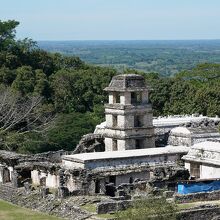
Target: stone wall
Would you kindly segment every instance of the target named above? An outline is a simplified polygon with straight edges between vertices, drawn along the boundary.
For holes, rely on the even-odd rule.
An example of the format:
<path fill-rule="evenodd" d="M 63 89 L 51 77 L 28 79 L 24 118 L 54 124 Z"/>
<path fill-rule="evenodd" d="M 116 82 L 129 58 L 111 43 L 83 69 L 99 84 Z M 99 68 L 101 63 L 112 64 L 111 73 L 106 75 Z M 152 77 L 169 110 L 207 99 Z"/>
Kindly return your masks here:
<path fill-rule="evenodd" d="M 195 193 L 183 195 L 177 194 L 174 196 L 174 201 L 177 203 L 187 203 L 201 201 L 206 201 L 219 200 L 220 196 L 220 190 L 216 191 L 210 192 L 207 192 Z"/>
<path fill-rule="evenodd" d="M 110 201 L 102 202 L 97 204 L 97 208 L 96 210 L 98 214 L 101 214 L 114 213 L 118 211 L 124 210 L 132 205 L 132 201 L 130 200 L 124 200 L 119 201 Z"/>
<path fill-rule="evenodd" d="M 179 220 L 193 220 L 197 219 L 204 220 L 215 220 L 220 219 L 220 207 L 217 206 L 207 205 L 206 206 L 193 208 L 191 209 L 181 211 L 177 213 L 177 215 L 176 219 Z M 100 214 L 115 213 L 115 212 L 124 210 L 132 205 L 132 201 L 130 200 L 124 200 L 119 201 L 110 201 L 102 202 L 97 204 L 97 213 Z M 155 218 L 151 218 L 152 220 Z"/>
<path fill-rule="evenodd" d="M 203 207 L 194 209 L 186 210 L 179 212 L 177 216 L 177 220 L 197 220 L 195 219 L 204 220 L 219 220 L 220 218 L 220 207 L 212 206 L 208 207 Z"/>
<path fill-rule="evenodd" d="M 81 220 L 89 218 L 92 214 L 81 209 L 80 206 L 87 204 L 97 204 L 97 212 L 100 214 L 111 213 L 128 208 L 132 204 L 131 200 L 123 200 L 115 201 L 111 200 L 101 199 L 97 197 L 79 197 L 75 196 L 67 198 L 59 199 L 55 194 L 51 194 L 47 195 L 43 198 L 39 190 L 29 191 L 28 193 L 22 188 L 17 189 L 13 187 L 9 184 L 0 185 L 0 199 L 8 201 L 21 206 L 36 210 L 68 219 Z M 220 207 L 212 205 L 205 205 L 182 211 L 177 214 L 177 220 L 193 220 L 197 219 L 204 220 L 215 220 L 220 219 Z M 214 196 L 217 198 L 220 192 L 216 192 L 218 193 Z M 193 200 L 189 200 L 190 202 Z"/>
<path fill-rule="evenodd" d="M 4 184 L 5 185 L 0 185 L 0 199 L 7 201 L 20 206 L 35 210 L 53 215 L 66 219 L 73 220 L 82 220 L 87 219 L 93 214 L 80 208 L 82 204 L 83 205 L 87 203 L 93 203 L 93 201 L 101 200 L 93 197 L 89 198 L 83 197 L 79 197 L 73 196 L 75 197 L 61 198 L 63 199 L 58 198 L 56 193 L 54 194 L 46 194 L 42 198 L 42 194 L 40 189 L 35 190 L 27 193 L 24 188 L 13 188 L 12 186 Z"/>

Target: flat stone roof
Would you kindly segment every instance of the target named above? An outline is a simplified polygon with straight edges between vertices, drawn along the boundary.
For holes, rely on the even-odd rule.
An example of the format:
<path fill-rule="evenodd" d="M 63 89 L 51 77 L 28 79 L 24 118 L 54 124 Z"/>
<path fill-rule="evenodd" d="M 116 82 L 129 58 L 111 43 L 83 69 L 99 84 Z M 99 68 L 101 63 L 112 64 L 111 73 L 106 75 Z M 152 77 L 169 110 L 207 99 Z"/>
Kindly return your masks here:
<path fill-rule="evenodd" d="M 215 137 L 220 138 L 220 133 L 217 126 L 215 127 L 185 127 L 179 126 L 181 127 L 176 127 L 172 129 L 171 129 L 170 133 L 171 137 L 172 135 L 176 136 L 180 136 L 184 135 L 184 136 L 201 137 Z"/>
<path fill-rule="evenodd" d="M 75 161 L 85 163 L 83 162 L 98 160 L 114 159 L 118 159 L 122 158 L 124 159 L 128 158 L 152 156 L 168 154 L 188 153 L 189 147 L 183 146 L 170 146 L 169 144 L 169 146 L 157 148 L 153 148 L 141 149 L 134 150 L 116 151 L 111 151 L 99 152 L 87 153 L 68 155 L 66 155 L 62 156 L 63 160 Z"/>
<path fill-rule="evenodd" d="M 204 141 L 206 142 L 201 142 L 192 146 L 189 150 L 188 154 L 183 156 L 182 159 L 188 161 L 196 162 L 201 163 L 208 164 L 216 166 L 220 166 L 220 142 L 208 141 Z"/>
<path fill-rule="evenodd" d="M 216 117 L 209 117 L 201 115 L 200 116 L 188 115 L 175 115 L 173 116 L 162 117 L 154 118 L 153 121 L 153 125 L 157 127 L 164 126 L 175 126 L 189 122 L 194 121 L 199 121 L 203 119 L 208 119 L 216 121 L 220 121 L 220 118 Z"/>
<path fill-rule="evenodd" d="M 122 75 L 117 75 L 113 77 L 109 85 L 109 86 L 104 89 L 106 91 L 140 91 L 149 89 L 145 82 L 145 78 L 143 76 L 136 74 L 120 74 Z"/>
<path fill-rule="evenodd" d="M 220 141 L 204 141 L 206 142 L 201 142 L 193 145 L 192 148 L 195 149 L 199 149 L 207 151 L 218 152 L 220 153 Z"/>

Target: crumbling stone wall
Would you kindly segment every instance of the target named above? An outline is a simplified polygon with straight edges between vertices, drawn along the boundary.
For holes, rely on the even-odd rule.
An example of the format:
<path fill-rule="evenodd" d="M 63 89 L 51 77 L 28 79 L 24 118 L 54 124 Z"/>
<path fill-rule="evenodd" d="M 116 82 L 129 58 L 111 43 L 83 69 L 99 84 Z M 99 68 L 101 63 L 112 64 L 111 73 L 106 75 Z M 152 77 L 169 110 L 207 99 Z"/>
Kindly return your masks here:
<path fill-rule="evenodd" d="M 182 211 L 177 214 L 177 220 L 193 220 L 197 219 L 202 220 L 219 220 L 220 218 L 220 207 L 216 206 L 208 205 L 210 206 L 198 207 L 193 209 L 185 210 Z"/>
<path fill-rule="evenodd" d="M 105 149 L 104 138 L 102 134 L 99 134 L 91 133 L 83 136 L 79 142 L 79 143 L 76 147 L 76 149 L 71 153 L 74 154 L 80 153 L 97 152 L 101 152 L 105 151 Z"/>
<path fill-rule="evenodd" d="M 174 201 L 177 203 L 187 203 L 201 201 L 206 201 L 219 200 L 220 196 L 220 190 L 216 191 L 208 192 L 205 192 L 195 193 L 183 195 L 179 194 L 174 195 Z"/>
<path fill-rule="evenodd" d="M 201 120 L 189 122 L 183 124 L 178 128 L 174 128 L 174 129 L 170 131 L 170 134 L 168 140 L 168 144 L 176 146 L 184 145 L 187 146 L 191 146 L 194 144 L 208 140 L 210 137 L 215 138 L 220 138 L 220 134 L 218 129 L 219 123 L 220 125 L 220 120 L 212 120 L 207 118 Z"/>

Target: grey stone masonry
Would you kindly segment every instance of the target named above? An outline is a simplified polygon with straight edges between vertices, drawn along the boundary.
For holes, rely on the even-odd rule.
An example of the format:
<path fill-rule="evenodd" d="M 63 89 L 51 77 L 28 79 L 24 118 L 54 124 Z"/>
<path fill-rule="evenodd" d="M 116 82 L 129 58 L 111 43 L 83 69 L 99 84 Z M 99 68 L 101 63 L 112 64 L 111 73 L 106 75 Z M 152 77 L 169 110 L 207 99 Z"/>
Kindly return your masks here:
<path fill-rule="evenodd" d="M 152 123 L 153 119 L 152 108 L 148 97 L 150 88 L 146 85 L 144 77 L 139 75 L 133 74 L 125 74 L 123 75 L 118 75 L 113 78 L 109 85 L 105 90 L 109 93 L 109 103 L 105 105 L 106 127 L 104 135 L 105 141 L 105 151 L 113 151 L 124 150 L 137 149 L 150 148 L 155 147 L 154 128 Z"/>

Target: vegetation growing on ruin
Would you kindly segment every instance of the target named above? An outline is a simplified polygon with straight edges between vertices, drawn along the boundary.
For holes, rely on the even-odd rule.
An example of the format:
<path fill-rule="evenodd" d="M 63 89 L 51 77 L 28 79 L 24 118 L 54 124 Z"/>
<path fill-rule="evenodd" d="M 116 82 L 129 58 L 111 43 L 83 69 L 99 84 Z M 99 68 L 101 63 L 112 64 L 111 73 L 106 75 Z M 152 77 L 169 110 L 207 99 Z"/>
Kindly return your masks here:
<path fill-rule="evenodd" d="M 117 219 L 122 220 L 154 220 L 152 219 L 159 220 L 172 220 L 176 219 L 177 208 L 176 208 L 175 204 L 167 202 L 165 198 L 151 198 L 147 199 L 143 199 L 134 201 L 132 207 L 125 210 L 117 213 Z"/>
<path fill-rule="evenodd" d="M 33 153 L 51 150 L 56 150 L 60 149 L 73 150 L 83 134 L 93 132 L 95 125 L 104 120 L 104 103 L 107 102 L 107 95 L 103 90 L 109 83 L 111 79 L 118 72 L 114 69 L 109 67 L 104 67 L 89 65 L 85 63 L 77 57 L 73 56 L 65 56 L 58 53 L 53 53 L 47 52 L 39 48 L 34 41 L 30 39 L 16 40 L 16 34 L 15 30 L 19 22 L 11 20 L 7 21 L 0 21 L 0 87 L 7 91 L 11 90 L 13 98 L 16 94 L 17 99 L 27 101 L 38 97 L 40 101 L 32 116 L 21 120 L 5 132 L 3 122 L 7 113 L 13 113 L 10 111 L 2 111 L 2 104 L 5 96 L 1 96 L 0 105 L 0 148 L 14 150 L 25 153 Z M 190 70 L 182 71 L 171 77 L 165 77 L 153 72 L 149 73 L 139 72 L 134 70 L 124 69 L 125 73 L 135 72 L 144 75 L 148 84 L 153 88 L 150 97 L 153 106 L 154 116 L 174 114 L 188 114 L 197 113 L 211 116 L 220 115 L 220 64 L 204 63 Z M 49 126 L 50 129 L 34 129 L 44 124 L 39 120 L 34 121 L 34 117 L 41 115 L 57 115 L 52 121 L 53 126 Z M 20 109 L 16 102 L 12 102 L 10 109 Z M 36 127 L 33 127 L 33 122 L 37 122 Z"/>

